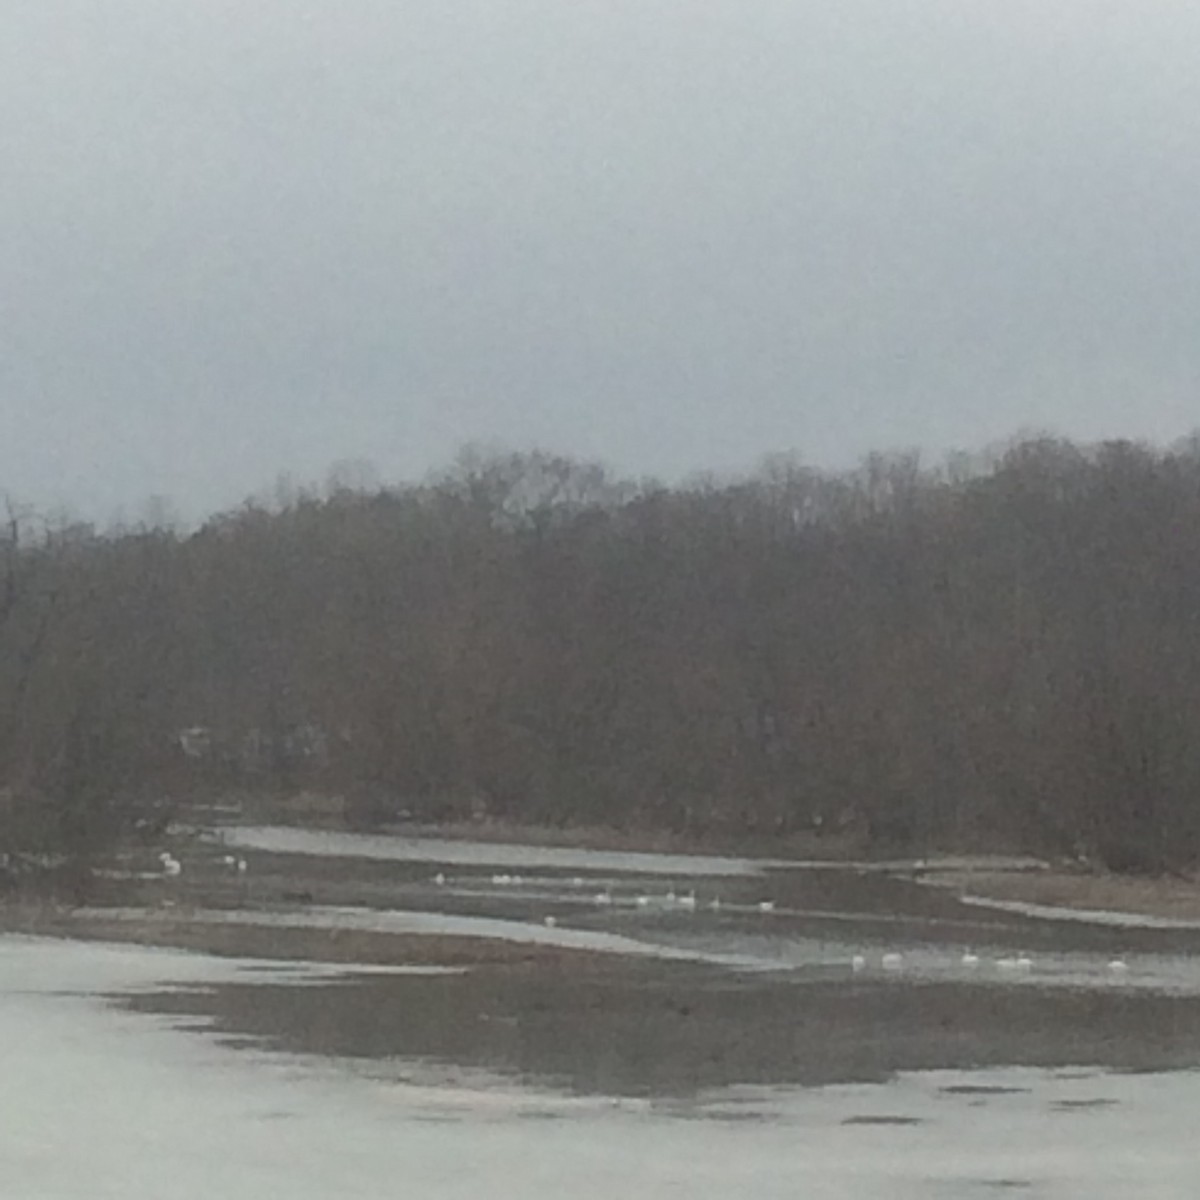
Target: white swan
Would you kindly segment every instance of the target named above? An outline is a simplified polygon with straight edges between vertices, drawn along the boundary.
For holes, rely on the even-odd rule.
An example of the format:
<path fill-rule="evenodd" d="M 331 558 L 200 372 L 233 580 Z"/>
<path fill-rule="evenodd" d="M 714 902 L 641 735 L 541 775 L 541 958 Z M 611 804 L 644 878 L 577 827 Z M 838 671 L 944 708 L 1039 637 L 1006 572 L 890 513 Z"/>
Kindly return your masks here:
<path fill-rule="evenodd" d="M 997 968 L 1005 972 L 1012 973 L 1016 972 L 1023 973 L 1029 972 L 1033 966 L 1033 961 L 1027 954 L 1023 953 L 1018 955 L 1002 958 L 996 961 Z"/>

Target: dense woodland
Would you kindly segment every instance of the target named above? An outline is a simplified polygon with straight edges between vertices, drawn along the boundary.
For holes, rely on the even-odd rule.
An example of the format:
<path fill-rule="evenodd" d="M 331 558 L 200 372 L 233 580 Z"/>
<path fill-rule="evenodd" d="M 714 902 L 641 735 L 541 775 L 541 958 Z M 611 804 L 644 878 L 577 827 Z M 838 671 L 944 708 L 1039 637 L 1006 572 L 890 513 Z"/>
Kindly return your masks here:
<path fill-rule="evenodd" d="M 922 467 L 915 455 L 872 456 L 855 471 L 830 475 L 783 457 L 739 481 L 699 480 L 672 487 L 616 480 L 602 468 L 544 454 L 464 453 L 449 472 L 421 485 L 328 488 L 247 504 L 186 532 L 155 523 L 109 532 L 11 510 L 0 544 L 0 851 L 88 857 L 185 798 L 250 792 L 341 794 L 350 819 L 490 817 L 521 822 L 681 831 L 698 839 L 811 831 L 851 836 L 880 849 L 992 848 L 1087 858 L 1121 871 L 1187 869 L 1200 851 L 1200 438 L 1165 451 L 1120 441 L 1085 447 L 1033 437 L 988 454 Z"/>

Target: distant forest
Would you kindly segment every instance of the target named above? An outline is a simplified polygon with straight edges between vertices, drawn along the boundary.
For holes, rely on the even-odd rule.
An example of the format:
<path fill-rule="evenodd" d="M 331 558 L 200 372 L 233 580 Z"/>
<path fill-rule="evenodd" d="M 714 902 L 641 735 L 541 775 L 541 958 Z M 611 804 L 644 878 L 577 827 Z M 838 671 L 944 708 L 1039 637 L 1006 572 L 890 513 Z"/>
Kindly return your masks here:
<path fill-rule="evenodd" d="M 1082 858 L 1122 871 L 1183 871 L 1200 858 L 1200 436 L 1167 450 L 1122 441 L 1083 446 L 1043 436 L 926 468 L 915 455 L 873 455 L 852 472 L 824 473 L 788 456 L 769 460 L 751 477 L 667 485 L 621 481 L 601 467 L 543 453 L 463 453 L 451 469 L 421 485 L 328 488 L 230 510 L 187 532 L 151 524 L 108 533 L 11 509 L 0 542 L 0 852 L 89 857 L 178 800 L 251 793 L 343 795 L 349 820 L 490 818 L 521 823 L 676 832 L 697 838 L 837 834 L 881 850 L 998 849 Z"/>

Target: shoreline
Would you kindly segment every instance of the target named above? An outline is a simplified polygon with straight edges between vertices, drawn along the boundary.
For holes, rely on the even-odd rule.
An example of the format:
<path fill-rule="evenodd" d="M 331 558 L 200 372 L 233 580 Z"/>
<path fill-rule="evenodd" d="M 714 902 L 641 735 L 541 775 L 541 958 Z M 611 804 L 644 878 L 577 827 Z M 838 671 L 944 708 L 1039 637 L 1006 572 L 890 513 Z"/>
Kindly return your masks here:
<path fill-rule="evenodd" d="M 0 935 L 76 940 L 180 950 L 223 957 L 276 960 L 282 962 L 310 961 L 351 966 L 460 968 L 544 965 L 578 966 L 602 957 L 601 951 L 460 934 L 410 933 L 271 924 L 256 921 L 254 910 L 230 910 L 230 920 L 215 922 L 179 909 L 112 910 L 90 909 L 83 912 L 48 904 L 0 905 Z"/>
<path fill-rule="evenodd" d="M 358 826 L 327 813 L 322 815 L 281 805 L 250 805 L 243 808 L 237 818 L 224 827 L 275 825 L 315 832 L 412 839 L 477 842 L 486 844 L 705 857 L 784 858 L 826 860 L 835 863 L 866 856 L 860 839 L 850 834 L 821 834 L 808 830 L 779 834 L 756 831 L 703 834 L 644 829 L 627 830 L 601 825 L 562 826 L 527 824 L 496 819 L 445 821 L 400 821 Z"/>
<path fill-rule="evenodd" d="M 1111 917 L 1148 918 L 1185 927 L 1200 923 L 1200 879 L 1124 876 L 1007 852 L 945 853 L 903 856 L 893 853 L 866 854 L 857 838 L 809 833 L 794 834 L 771 841 L 762 836 L 699 838 L 667 833 L 646 834 L 595 827 L 563 829 L 492 821 L 389 825 L 372 831 L 355 831 L 290 820 L 286 826 L 316 832 L 359 833 L 368 836 L 472 842 L 501 846 L 523 846 L 695 857 L 730 856 L 770 863 L 772 870 L 861 871 L 913 879 L 923 885 L 948 890 L 961 901 L 1032 906 L 1042 918 L 1080 921 L 1095 916 L 1098 923 L 1112 924 Z"/>
<path fill-rule="evenodd" d="M 93 908 L 35 895 L 0 897 L 0 932 L 169 947 L 224 955 L 378 965 L 467 966 L 592 959 L 605 954 L 602 947 L 515 940 L 476 931 L 403 929 L 327 928 L 304 923 L 304 907 L 246 904 L 244 893 L 237 902 L 224 875 L 198 873 L 172 902 L 138 884 L 113 890 Z M 768 873 L 782 883 L 789 874 L 808 875 L 810 892 L 814 875 L 839 872 L 888 876 L 953 896 L 960 903 L 1055 922 L 1189 929 L 1200 929 L 1200 881 L 1194 879 L 1129 877 L 1083 870 L 1074 865 L 1000 854 L 941 854 L 929 857 L 856 857 L 850 840 L 809 835 L 775 843 Z M 506 847 L 559 848 L 637 854 L 700 857 L 736 851 L 751 863 L 749 840 L 697 839 L 671 835 L 648 837 L 617 830 L 521 827 L 499 821 L 393 826 L 361 837 L 474 842 Z M 222 827 L 178 826 L 165 842 L 183 856 L 189 842 L 216 861 L 223 829 L 233 833 L 242 823 Z M 284 828 L 354 837 L 354 833 L 320 823 L 291 821 Z M 307 868 L 297 861 L 296 891 L 311 904 L 318 889 L 302 877 Z M 335 897 L 320 901 L 327 907 L 346 903 Z M 272 878 L 276 890 L 287 885 Z"/>
<path fill-rule="evenodd" d="M 1043 869 L 1018 872 L 983 869 L 937 872 L 921 876 L 921 882 L 928 886 L 950 889 L 962 902 L 1001 907 L 1016 906 L 1029 910 L 1028 915 L 1075 921 L 1091 919 L 1100 924 L 1133 923 L 1141 919 L 1187 927 L 1200 924 L 1200 881 L 1176 878 L 1148 878 L 1079 871 L 1047 865 Z"/>

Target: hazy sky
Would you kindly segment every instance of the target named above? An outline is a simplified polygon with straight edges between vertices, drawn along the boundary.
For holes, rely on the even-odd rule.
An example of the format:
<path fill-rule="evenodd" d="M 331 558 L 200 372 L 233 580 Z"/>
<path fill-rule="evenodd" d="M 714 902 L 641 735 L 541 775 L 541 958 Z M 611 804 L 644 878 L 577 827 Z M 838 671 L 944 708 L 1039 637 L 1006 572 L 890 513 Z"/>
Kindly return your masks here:
<path fill-rule="evenodd" d="M 337 459 L 372 459 L 385 479 L 422 476 L 472 439 L 593 456 L 636 475 L 750 467 L 764 453 L 792 448 L 819 465 L 845 465 L 870 448 L 978 446 L 1030 426 L 1088 439 L 1121 434 L 1166 442 L 1200 424 L 1200 8 L 1194 0 L 43 0 L 0 1 L 0 488 L 41 504 L 61 500 L 99 516 L 165 493 L 190 512 L 231 504 L 284 471 L 318 480 Z"/>

